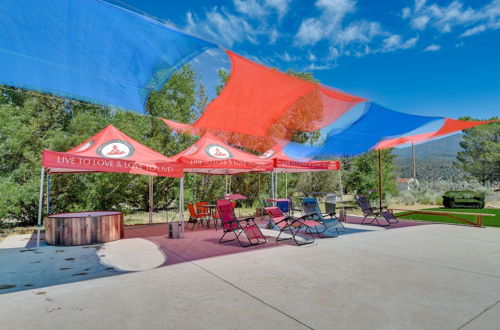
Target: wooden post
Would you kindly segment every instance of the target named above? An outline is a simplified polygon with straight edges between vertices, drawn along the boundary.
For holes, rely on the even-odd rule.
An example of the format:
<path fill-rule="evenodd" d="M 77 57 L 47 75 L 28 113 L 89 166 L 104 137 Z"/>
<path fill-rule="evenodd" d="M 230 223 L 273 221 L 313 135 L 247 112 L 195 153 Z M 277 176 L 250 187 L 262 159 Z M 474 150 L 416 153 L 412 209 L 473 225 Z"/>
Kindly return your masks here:
<path fill-rule="evenodd" d="M 379 208 L 381 212 L 382 210 L 382 162 L 381 155 L 381 151 L 379 148 L 378 153 L 378 160 L 379 178 Z"/>

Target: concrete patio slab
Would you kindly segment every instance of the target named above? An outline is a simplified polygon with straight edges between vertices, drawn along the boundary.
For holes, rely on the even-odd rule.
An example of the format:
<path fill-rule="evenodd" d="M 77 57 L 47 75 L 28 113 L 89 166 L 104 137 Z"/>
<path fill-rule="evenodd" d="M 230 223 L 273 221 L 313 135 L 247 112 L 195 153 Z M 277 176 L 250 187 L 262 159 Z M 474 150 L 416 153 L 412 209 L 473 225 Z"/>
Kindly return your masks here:
<path fill-rule="evenodd" d="M 500 291 L 500 229 L 430 224 L 389 229 L 348 223 L 346 233 L 334 238 L 316 239 L 315 244 L 300 247 L 290 244 L 269 243 L 263 246 L 245 249 L 233 244 L 221 245 L 216 242 L 221 234 L 212 229 L 187 232 L 185 239 L 167 240 L 162 227 L 128 230 L 129 239 L 147 240 L 168 257 L 161 267 L 141 271 L 121 273 L 115 270 L 113 276 L 82 280 L 15 292 L 0 294 L 0 318 L 7 329 L 48 328 L 143 329 L 235 329 L 308 329 L 492 329 L 500 323 L 499 309 Z M 0 248 L 2 266 L 17 262 L 16 267 L 27 267 L 26 262 L 17 256 L 34 253 Z M 50 258 L 57 254 L 46 246 L 43 254 Z M 94 255 L 102 251 L 94 249 Z"/>

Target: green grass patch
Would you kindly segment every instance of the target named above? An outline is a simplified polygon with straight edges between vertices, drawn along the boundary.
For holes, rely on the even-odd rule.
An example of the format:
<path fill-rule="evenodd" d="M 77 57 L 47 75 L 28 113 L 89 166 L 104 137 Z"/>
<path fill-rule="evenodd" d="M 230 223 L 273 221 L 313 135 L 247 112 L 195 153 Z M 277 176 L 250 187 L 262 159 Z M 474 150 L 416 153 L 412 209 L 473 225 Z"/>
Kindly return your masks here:
<path fill-rule="evenodd" d="M 486 208 L 482 209 L 457 209 L 435 208 L 432 208 L 423 210 L 428 210 L 449 212 L 472 213 L 495 214 L 495 217 L 485 216 L 483 218 L 483 225 L 493 227 L 500 227 L 500 209 L 490 209 Z M 467 223 L 442 215 L 432 215 L 416 214 L 400 217 L 397 215 L 407 213 L 405 212 L 394 213 L 398 218 L 403 219 L 417 220 L 437 222 L 450 223 L 466 224 Z M 467 220 L 475 223 L 475 216 L 469 215 L 456 215 L 456 216 Z"/>

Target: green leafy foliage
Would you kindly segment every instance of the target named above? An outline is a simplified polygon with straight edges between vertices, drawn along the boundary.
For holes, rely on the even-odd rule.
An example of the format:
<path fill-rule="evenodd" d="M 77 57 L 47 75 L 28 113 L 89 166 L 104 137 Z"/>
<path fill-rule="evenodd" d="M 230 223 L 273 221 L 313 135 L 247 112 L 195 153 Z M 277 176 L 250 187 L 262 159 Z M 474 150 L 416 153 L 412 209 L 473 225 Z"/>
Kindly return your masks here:
<path fill-rule="evenodd" d="M 485 202 L 485 194 L 480 192 L 474 192 L 472 191 L 464 190 L 462 191 L 447 191 L 443 196 L 443 206 L 447 208 L 470 208 L 479 209 L 484 208 Z"/>
<path fill-rule="evenodd" d="M 468 173 L 470 177 L 475 178 L 483 184 L 497 184 L 500 180 L 500 121 L 490 123 L 464 130 L 464 134 L 460 145 L 464 151 L 459 152 L 457 158 L 456 166 Z M 470 118 L 462 118 L 460 119 L 473 120 Z"/>

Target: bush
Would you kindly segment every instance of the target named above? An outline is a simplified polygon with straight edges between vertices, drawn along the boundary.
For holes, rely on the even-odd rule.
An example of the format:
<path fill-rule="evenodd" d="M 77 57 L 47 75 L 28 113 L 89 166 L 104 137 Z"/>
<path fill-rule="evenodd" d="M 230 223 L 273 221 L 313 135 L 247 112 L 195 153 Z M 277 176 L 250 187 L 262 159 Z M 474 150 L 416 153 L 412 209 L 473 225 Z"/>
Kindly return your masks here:
<path fill-rule="evenodd" d="M 467 190 L 462 191 L 447 191 L 443 196 L 443 205 L 447 208 L 480 208 L 478 209 L 484 208 L 485 202 L 485 194 L 481 192 L 475 192 Z"/>

